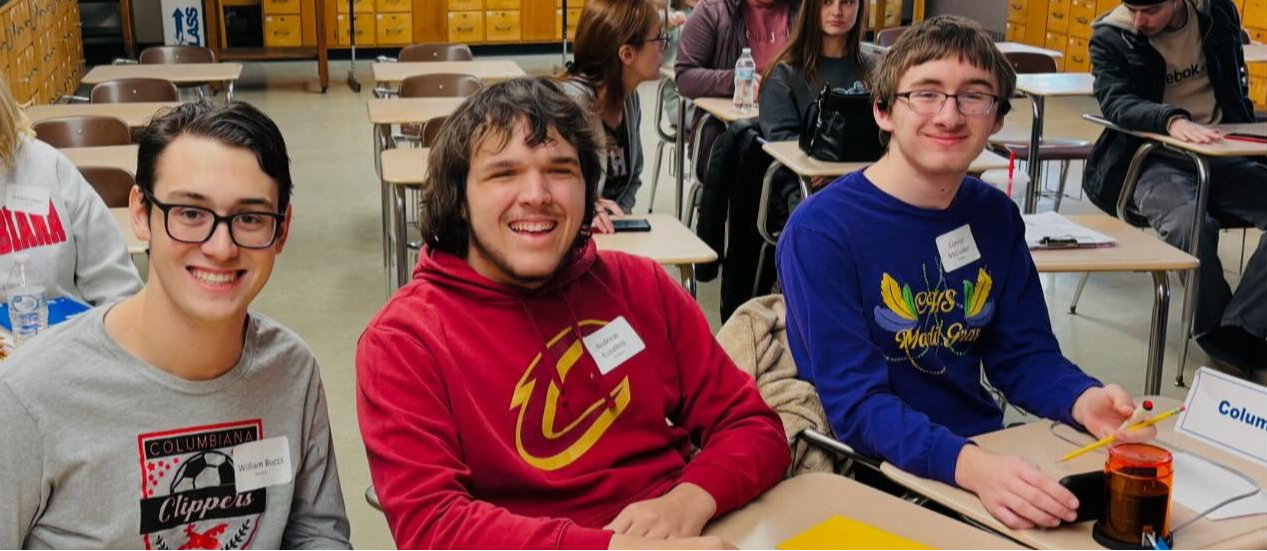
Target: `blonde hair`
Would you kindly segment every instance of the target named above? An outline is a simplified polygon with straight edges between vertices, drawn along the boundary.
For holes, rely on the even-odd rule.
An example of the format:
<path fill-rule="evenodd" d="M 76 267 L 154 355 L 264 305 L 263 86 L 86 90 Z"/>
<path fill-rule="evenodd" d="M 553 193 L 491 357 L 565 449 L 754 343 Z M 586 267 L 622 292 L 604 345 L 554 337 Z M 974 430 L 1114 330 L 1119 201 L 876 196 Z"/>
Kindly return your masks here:
<path fill-rule="evenodd" d="M 0 75 L 0 164 L 7 168 L 13 167 L 22 136 L 35 137 L 29 120 L 18 105 L 4 77 Z"/>

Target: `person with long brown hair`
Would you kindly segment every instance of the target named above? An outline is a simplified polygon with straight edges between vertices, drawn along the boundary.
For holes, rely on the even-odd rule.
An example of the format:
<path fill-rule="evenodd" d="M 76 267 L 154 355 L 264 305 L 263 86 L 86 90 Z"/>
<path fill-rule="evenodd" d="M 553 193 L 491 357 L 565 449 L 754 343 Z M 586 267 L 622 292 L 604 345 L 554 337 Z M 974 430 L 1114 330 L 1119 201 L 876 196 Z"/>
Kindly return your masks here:
<path fill-rule="evenodd" d="M 601 121 L 606 141 L 604 181 L 600 186 L 599 215 L 595 220 L 595 228 L 602 232 L 611 232 L 611 226 L 605 215 L 618 215 L 631 212 L 640 186 L 643 156 L 640 140 L 641 109 L 636 87 L 641 83 L 657 80 L 665 49 L 669 39 L 664 29 L 664 6 L 654 0 L 590 0 L 586 5 L 579 21 L 574 50 L 574 58 L 560 75 L 565 92 L 587 109 L 595 113 Z"/>

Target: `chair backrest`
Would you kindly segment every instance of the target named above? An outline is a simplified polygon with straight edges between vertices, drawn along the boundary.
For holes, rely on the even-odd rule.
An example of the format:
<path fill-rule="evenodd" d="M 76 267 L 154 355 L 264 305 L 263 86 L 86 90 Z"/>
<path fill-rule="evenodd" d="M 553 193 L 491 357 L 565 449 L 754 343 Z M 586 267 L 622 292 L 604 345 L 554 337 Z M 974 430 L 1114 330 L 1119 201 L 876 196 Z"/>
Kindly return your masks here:
<path fill-rule="evenodd" d="M 1020 74 L 1041 73 L 1053 73 L 1058 72 L 1057 64 L 1054 58 L 1047 55 L 1035 52 L 1010 52 L 1004 54 L 1008 61 L 1013 67 L 1016 73 Z"/>
<path fill-rule="evenodd" d="M 442 127 L 447 120 L 448 116 L 438 116 L 427 120 L 423 125 L 420 135 L 421 146 L 425 148 L 431 147 L 439 135 Z"/>
<path fill-rule="evenodd" d="M 901 35 L 907 31 L 910 27 L 908 26 L 900 26 L 898 27 L 893 27 L 882 30 L 875 35 L 875 43 L 880 46 L 885 47 L 889 47 L 893 46 Z"/>
<path fill-rule="evenodd" d="M 123 103 L 146 102 L 172 102 L 179 101 L 179 92 L 176 86 L 168 80 L 145 78 L 129 78 L 102 82 L 93 87 L 90 94 L 90 103 Z"/>
<path fill-rule="evenodd" d="M 172 64 L 195 63 L 216 63 L 216 58 L 214 52 L 208 48 L 193 46 L 182 45 L 180 46 L 156 46 L 147 48 L 139 55 L 139 63 L 144 64 Z"/>
<path fill-rule="evenodd" d="M 468 61 L 473 60 L 473 55 L 469 47 L 465 44 L 443 43 L 435 44 L 417 44 L 404 47 L 398 55 L 398 61 L 403 62 L 450 61 Z"/>
<path fill-rule="evenodd" d="M 128 206 L 131 189 L 136 185 L 134 176 L 127 171 L 116 167 L 79 167 L 80 171 L 88 182 L 101 197 L 109 208 L 119 208 Z"/>
<path fill-rule="evenodd" d="M 85 115 L 54 118 L 41 121 L 32 126 L 37 138 L 57 148 L 126 145 L 131 143 L 131 132 L 126 122 L 118 118 L 106 116 Z"/>
<path fill-rule="evenodd" d="M 485 84 L 479 79 L 471 75 L 463 74 L 454 74 L 436 73 L 432 74 L 417 75 L 407 78 L 401 83 L 399 90 L 399 96 L 403 98 L 432 97 L 470 97 L 483 88 Z"/>

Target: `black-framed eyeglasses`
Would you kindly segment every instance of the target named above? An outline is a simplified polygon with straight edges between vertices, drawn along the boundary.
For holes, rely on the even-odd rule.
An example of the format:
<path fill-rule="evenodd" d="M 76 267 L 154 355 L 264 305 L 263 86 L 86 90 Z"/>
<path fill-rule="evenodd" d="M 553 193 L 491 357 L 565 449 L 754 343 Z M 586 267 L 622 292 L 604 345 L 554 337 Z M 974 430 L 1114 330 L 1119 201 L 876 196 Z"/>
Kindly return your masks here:
<path fill-rule="evenodd" d="M 178 242 L 190 244 L 201 244 L 207 242 L 221 223 L 227 224 L 231 239 L 237 246 L 250 249 L 264 249 L 270 247 L 280 235 L 280 230 L 285 217 L 281 214 L 270 212 L 241 212 L 226 216 L 222 216 L 210 209 L 198 206 L 164 203 L 155 198 L 150 191 L 141 188 L 146 198 L 164 213 L 164 227 L 169 237 Z"/>
<path fill-rule="evenodd" d="M 659 43 L 659 46 L 662 50 L 667 49 L 670 39 L 668 35 L 662 33 L 653 38 L 637 40 L 630 43 L 632 45 L 641 45 L 649 43 Z"/>
<path fill-rule="evenodd" d="M 993 112 L 1000 98 L 998 96 L 981 92 L 968 92 L 957 94 L 950 94 L 933 90 L 917 90 L 894 94 L 897 97 L 905 99 L 913 111 L 921 115 L 934 115 L 940 112 L 949 98 L 955 98 L 957 107 L 960 113 L 967 116 L 984 115 Z"/>

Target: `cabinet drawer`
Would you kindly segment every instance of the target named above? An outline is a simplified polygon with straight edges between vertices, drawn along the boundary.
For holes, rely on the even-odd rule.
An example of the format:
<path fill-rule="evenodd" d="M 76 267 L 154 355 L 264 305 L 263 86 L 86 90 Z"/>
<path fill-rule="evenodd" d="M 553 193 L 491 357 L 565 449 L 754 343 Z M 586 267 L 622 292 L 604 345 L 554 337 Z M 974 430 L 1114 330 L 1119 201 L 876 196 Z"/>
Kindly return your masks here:
<path fill-rule="evenodd" d="M 1249 63 L 1247 66 L 1250 77 L 1258 77 L 1267 78 L 1267 63 Z"/>
<path fill-rule="evenodd" d="M 1045 42 L 1044 47 L 1048 49 L 1057 51 L 1063 54 L 1067 50 L 1068 38 L 1065 34 L 1048 32 L 1045 35 Z M 1063 71 L 1066 57 L 1056 57 L 1057 70 Z"/>
<path fill-rule="evenodd" d="M 567 10 L 568 22 L 567 36 L 569 40 L 574 39 L 582 8 L 570 8 Z M 556 19 L 555 30 L 556 28 L 555 38 L 560 35 L 559 30 L 563 28 L 563 9 L 556 9 Z"/>
<path fill-rule="evenodd" d="M 375 44 L 375 30 L 374 19 L 370 17 L 358 16 L 355 22 L 355 41 L 358 46 L 363 46 Z M 336 31 L 337 43 L 340 45 L 349 45 L 351 42 L 349 31 L 349 17 L 344 14 L 337 15 L 336 26 Z"/>
<path fill-rule="evenodd" d="M 1007 21 L 1017 23 L 1025 23 L 1027 18 L 1027 0 L 1008 0 L 1007 5 Z"/>
<path fill-rule="evenodd" d="M 1069 32 L 1070 36 L 1077 36 L 1081 38 L 1089 39 L 1091 35 L 1092 25 L 1096 15 L 1095 11 L 1094 0 L 1073 0 L 1070 9 Z"/>
<path fill-rule="evenodd" d="M 379 45 L 395 45 L 410 44 L 412 40 L 412 14 L 378 14 L 376 18 L 377 34 L 377 41 Z"/>
<path fill-rule="evenodd" d="M 485 0 L 485 8 L 488 10 L 521 10 L 521 0 Z M 574 4 L 573 2 L 569 2 L 570 6 Z"/>
<path fill-rule="evenodd" d="M 1024 42 L 1025 36 L 1025 26 L 1008 21 L 1006 24 L 1005 40 L 1009 42 Z"/>
<path fill-rule="evenodd" d="M 1251 28 L 1247 28 L 1246 30 L 1249 34 L 1251 38 L 1251 41 L 1261 43 L 1267 43 L 1267 29 Z M 1267 21 L 1265 21 L 1263 25 L 1267 25 Z"/>
<path fill-rule="evenodd" d="M 1244 8 L 1242 20 L 1244 25 L 1263 26 L 1267 20 L 1267 1 L 1261 0 L 1247 0 Z"/>
<path fill-rule="evenodd" d="M 1066 60 L 1064 70 L 1068 72 L 1090 72 L 1089 48 L 1087 40 L 1081 38 L 1069 37 L 1068 44 L 1065 54 Z"/>
<path fill-rule="evenodd" d="M 585 0 L 567 0 L 567 5 L 569 10 L 575 8 L 581 8 L 585 4 Z M 564 5 L 564 0 L 555 0 L 555 5 L 556 9 L 561 9 Z"/>
<path fill-rule="evenodd" d="M 1249 97 L 1256 107 L 1263 108 L 1267 102 L 1267 77 L 1249 78 L 1250 92 Z"/>
<path fill-rule="evenodd" d="M 368 13 L 372 13 L 374 10 L 374 0 L 353 0 L 353 8 L 357 14 Z M 341 1 L 335 1 L 337 13 L 347 14 L 349 10 L 347 0 L 343 0 Z"/>
<path fill-rule="evenodd" d="M 376 11 L 382 13 L 408 13 L 412 11 L 412 4 L 411 0 L 376 0 Z"/>
<path fill-rule="evenodd" d="M 448 9 L 451 11 L 459 11 L 480 10 L 484 10 L 484 0 L 448 0 Z"/>
<path fill-rule="evenodd" d="M 1049 10 L 1047 20 L 1047 31 L 1052 32 L 1066 34 L 1069 29 L 1069 8 L 1067 3 L 1060 5 L 1054 0 L 1049 6 Z"/>
<path fill-rule="evenodd" d="M 450 42 L 463 43 L 476 43 L 484 41 L 484 12 L 480 11 L 470 12 L 449 12 L 448 17 L 448 38 Z"/>
<path fill-rule="evenodd" d="M 486 33 L 485 40 L 489 42 L 509 42 L 521 40 L 521 11 L 516 10 L 512 11 L 486 11 Z"/>
<path fill-rule="evenodd" d="M 301 16 L 297 15 L 265 15 L 264 20 L 264 42 L 266 47 L 283 47 L 298 46 L 302 45 Z"/>
<path fill-rule="evenodd" d="M 265 15 L 274 14 L 278 14 L 297 15 L 301 13 L 300 0 L 261 0 L 261 10 Z M 343 3 L 345 11 L 347 3 Z"/>

